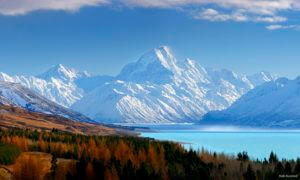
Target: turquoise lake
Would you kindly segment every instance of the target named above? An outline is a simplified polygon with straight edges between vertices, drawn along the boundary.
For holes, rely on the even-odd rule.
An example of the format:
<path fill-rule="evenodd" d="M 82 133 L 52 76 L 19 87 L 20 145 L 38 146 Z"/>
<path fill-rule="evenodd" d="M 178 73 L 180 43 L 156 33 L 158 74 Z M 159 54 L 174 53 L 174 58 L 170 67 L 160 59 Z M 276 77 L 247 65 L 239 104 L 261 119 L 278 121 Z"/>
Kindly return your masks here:
<path fill-rule="evenodd" d="M 196 150 L 203 148 L 213 152 L 223 152 L 230 155 L 236 155 L 238 152 L 247 151 L 249 156 L 254 159 L 259 159 L 268 158 L 271 151 L 275 152 L 281 160 L 282 158 L 289 159 L 295 159 L 300 156 L 300 130 L 277 130 L 255 129 L 243 129 L 231 127 L 203 127 L 192 125 L 147 125 L 146 127 L 150 128 L 150 132 L 142 132 L 140 136 L 154 138 L 158 140 L 165 140 L 183 143 L 184 147 Z"/>

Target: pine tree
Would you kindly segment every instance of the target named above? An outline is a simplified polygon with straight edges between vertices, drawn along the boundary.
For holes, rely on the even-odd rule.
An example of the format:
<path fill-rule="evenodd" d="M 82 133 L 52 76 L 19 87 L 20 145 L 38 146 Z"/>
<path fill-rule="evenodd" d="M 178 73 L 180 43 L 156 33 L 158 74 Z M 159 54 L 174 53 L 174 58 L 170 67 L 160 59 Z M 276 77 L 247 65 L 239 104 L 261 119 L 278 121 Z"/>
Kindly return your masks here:
<path fill-rule="evenodd" d="M 277 163 L 277 164 L 274 170 L 274 174 L 278 177 L 280 175 L 284 174 L 284 168 L 281 162 Z"/>
<path fill-rule="evenodd" d="M 294 171 L 296 174 L 300 174 L 300 158 L 297 158 L 297 159 Z"/>
<path fill-rule="evenodd" d="M 285 165 L 284 172 L 287 176 L 288 175 L 292 174 L 292 167 L 290 163 L 288 162 L 287 161 Z"/>
<path fill-rule="evenodd" d="M 244 175 L 243 174 L 245 180 L 255 180 L 256 178 L 255 173 L 252 168 L 250 164 L 249 164 L 247 168 L 246 174 L 245 172 Z"/>
<path fill-rule="evenodd" d="M 276 154 L 272 151 L 269 157 L 269 163 L 276 164 L 278 162 L 278 158 Z"/>

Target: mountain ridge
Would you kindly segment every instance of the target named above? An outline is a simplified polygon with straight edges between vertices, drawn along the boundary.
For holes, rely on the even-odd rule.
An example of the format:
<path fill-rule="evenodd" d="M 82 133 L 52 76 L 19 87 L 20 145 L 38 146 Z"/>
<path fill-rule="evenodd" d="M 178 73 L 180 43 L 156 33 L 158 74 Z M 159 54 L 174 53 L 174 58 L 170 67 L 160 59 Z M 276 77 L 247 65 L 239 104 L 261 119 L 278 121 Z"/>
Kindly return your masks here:
<path fill-rule="evenodd" d="M 271 127 L 300 127 L 300 106 L 299 102 L 300 98 L 300 77 L 293 80 L 290 80 L 286 78 L 280 78 L 275 81 L 271 81 L 256 87 L 243 96 L 238 100 L 230 107 L 224 111 L 210 112 L 204 117 L 202 123 L 209 124 L 218 124 L 239 125 L 248 126 Z"/>
<path fill-rule="evenodd" d="M 269 74 L 269 79 L 263 79 L 259 75 L 256 83 L 251 83 L 246 75 L 239 74 L 229 70 L 213 70 L 208 68 L 204 68 L 195 61 L 188 59 L 184 61 L 178 61 L 171 53 L 170 49 L 166 47 L 161 47 L 152 50 L 143 55 L 135 62 L 129 64 L 122 69 L 120 73 L 113 81 L 105 83 L 84 96 L 84 97 L 71 106 L 74 110 L 84 113 L 88 116 L 98 121 L 102 121 L 107 120 L 108 122 L 121 123 L 151 123 L 194 122 L 200 120 L 205 113 L 212 110 L 218 110 L 226 108 L 242 95 L 261 82 L 276 79 Z"/>
<path fill-rule="evenodd" d="M 60 64 L 37 76 L 10 76 L 4 73 L 0 73 L 0 80 L 10 82 L 19 83 L 52 101 L 67 108 L 70 108 L 100 122 L 104 122 L 153 123 L 195 122 L 201 119 L 202 116 L 209 111 L 216 110 L 221 110 L 227 108 L 241 96 L 259 84 L 276 79 L 271 73 L 261 72 L 255 75 L 249 76 L 224 69 L 218 70 L 203 67 L 195 61 L 187 58 L 185 61 L 177 61 L 170 48 L 166 46 L 162 46 L 148 51 L 135 62 L 130 63 L 123 67 L 119 74 L 115 77 L 109 76 L 92 76 L 85 72 L 80 72 L 74 69 L 65 67 Z"/>

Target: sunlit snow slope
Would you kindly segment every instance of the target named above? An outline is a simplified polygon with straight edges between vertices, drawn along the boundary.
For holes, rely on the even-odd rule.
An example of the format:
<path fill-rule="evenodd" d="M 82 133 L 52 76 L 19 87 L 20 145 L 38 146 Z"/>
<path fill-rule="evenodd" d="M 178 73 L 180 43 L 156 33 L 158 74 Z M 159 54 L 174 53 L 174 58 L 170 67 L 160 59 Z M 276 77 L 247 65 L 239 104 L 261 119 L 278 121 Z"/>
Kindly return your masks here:
<path fill-rule="evenodd" d="M 269 82 L 257 87 L 249 92 L 243 96 L 230 107 L 224 111 L 214 112 L 208 113 L 204 118 L 203 123 L 209 124 L 228 125 L 260 126 L 267 127 L 300 127 L 300 76 L 296 80 L 289 80 L 285 78 L 281 78 L 275 81 Z"/>
<path fill-rule="evenodd" d="M 258 85 L 276 79 L 268 73 L 264 72 L 259 73 L 252 76 L 248 76 L 236 73 L 229 70 L 215 70 L 203 67 L 195 61 L 188 59 L 184 61 L 178 62 L 168 47 L 164 46 L 152 50 L 141 57 L 137 62 L 131 63 L 125 66 L 117 77 L 113 78 L 94 89 L 73 105 L 72 108 L 98 121 L 134 123 L 161 123 L 184 122 L 194 122 L 200 120 L 203 115 L 209 111 L 216 110 L 221 110 L 227 108 L 241 96 Z"/>

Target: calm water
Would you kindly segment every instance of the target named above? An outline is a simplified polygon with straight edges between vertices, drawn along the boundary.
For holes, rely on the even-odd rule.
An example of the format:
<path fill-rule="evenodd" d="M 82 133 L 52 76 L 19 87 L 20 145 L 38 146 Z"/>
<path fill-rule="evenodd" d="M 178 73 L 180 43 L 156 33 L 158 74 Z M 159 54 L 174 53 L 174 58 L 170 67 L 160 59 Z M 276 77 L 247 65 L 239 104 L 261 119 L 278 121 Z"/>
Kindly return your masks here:
<path fill-rule="evenodd" d="M 179 142 L 184 142 L 185 148 L 201 149 L 202 147 L 210 151 L 217 152 L 224 152 L 233 155 L 237 154 L 238 152 L 247 151 L 250 156 L 255 159 L 257 158 L 261 159 L 269 157 L 271 151 L 275 152 L 279 158 L 293 159 L 299 157 L 300 157 L 300 130 L 275 130 L 253 129 L 242 129 L 231 127 L 203 127 L 192 125 L 165 125 L 161 126 L 153 125 L 147 126 L 155 132 L 143 132 L 141 136 L 154 138 L 160 140 L 167 140 Z"/>

